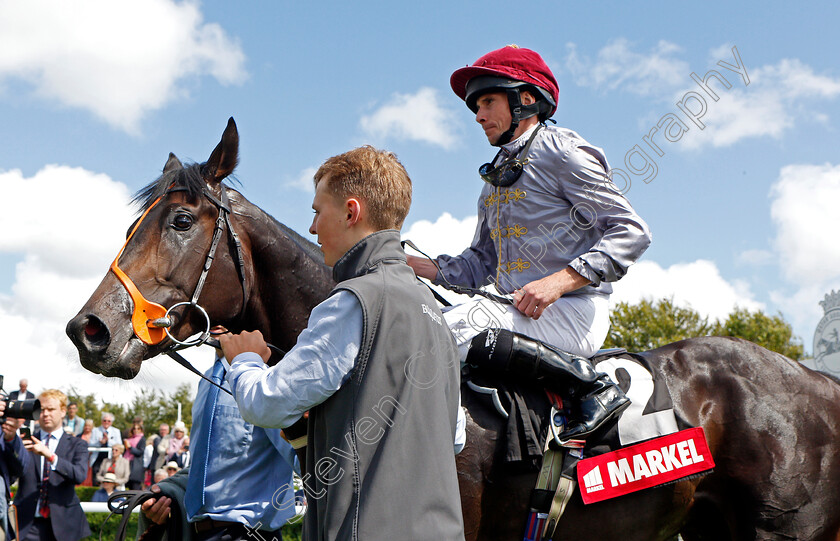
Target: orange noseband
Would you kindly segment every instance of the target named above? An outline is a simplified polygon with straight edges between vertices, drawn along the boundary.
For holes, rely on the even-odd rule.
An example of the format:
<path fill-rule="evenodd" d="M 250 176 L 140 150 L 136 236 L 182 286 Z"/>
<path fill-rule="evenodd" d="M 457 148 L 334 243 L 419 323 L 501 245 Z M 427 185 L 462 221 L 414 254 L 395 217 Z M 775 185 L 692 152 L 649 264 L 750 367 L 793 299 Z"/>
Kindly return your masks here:
<path fill-rule="evenodd" d="M 150 210 L 162 199 L 158 198 L 143 214 L 129 235 L 124 245 L 109 268 L 116 276 L 127 290 L 134 304 L 132 315 L 132 324 L 135 335 L 143 342 L 149 345 L 155 345 L 163 341 L 166 335 L 165 329 L 150 325 L 151 321 L 166 316 L 167 309 L 159 304 L 149 301 L 145 298 L 131 279 L 123 270 L 119 268 L 118 261 L 129 242 Z"/>

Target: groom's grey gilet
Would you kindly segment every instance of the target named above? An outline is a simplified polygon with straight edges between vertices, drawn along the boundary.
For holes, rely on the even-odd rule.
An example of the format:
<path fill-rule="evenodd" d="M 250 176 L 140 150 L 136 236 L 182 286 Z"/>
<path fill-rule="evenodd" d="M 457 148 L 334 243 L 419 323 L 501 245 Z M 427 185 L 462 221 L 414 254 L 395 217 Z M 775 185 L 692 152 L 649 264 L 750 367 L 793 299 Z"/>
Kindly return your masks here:
<path fill-rule="evenodd" d="M 459 363 L 454 341 L 428 289 L 415 276 L 399 243 L 399 231 L 387 230 L 370 235 L 351 248 L 333 267 L 336 289 L 353 292 L 362 307 L 364 322 L 362 344 L 350 377 L 335 394 L 309 412 L 306 479 L 308 506 L 303 533 L 309 541 L 332 540 L 462 540 L 464 535 L 453 449 L 459 387 Z"/>

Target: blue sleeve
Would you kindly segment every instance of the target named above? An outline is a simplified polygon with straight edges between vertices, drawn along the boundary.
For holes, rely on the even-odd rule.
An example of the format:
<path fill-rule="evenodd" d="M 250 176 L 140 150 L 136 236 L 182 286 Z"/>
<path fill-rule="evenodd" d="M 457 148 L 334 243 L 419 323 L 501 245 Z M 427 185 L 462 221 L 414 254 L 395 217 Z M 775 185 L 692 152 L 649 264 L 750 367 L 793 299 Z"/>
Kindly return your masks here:
<path fill-rule="evenodd" d="M 279 454 L 290 466 L 293 471 L 298 471 L 299 473 L 300 468 L 296 466 L 296 453 L 289 442 L 284 438 L 280 429 L 269 429 L 264 429 L 268 438 Z"/>
<path fill-rule="evenodd" d="M 276 366 L 268 368 L 256 353 L 242 353 L 233 359 L 227 377 L 242 416 L 246 421 L 262 427 L 281 428 L 290 426 L 305 412 L 329 398 L 348 379 L 355 364 L 363 335 L 363 317 L 360 304 L 351 292 L 339 291 L 314 308 L 310 316 L 308 327 L 301 333 L 296 344 Z"/>
<path fill-rule="evenodd" d="M 21 438 L 16 434 L 12 441 L 5 441 L 4 437 L 0 435 L 0 449 L 2 449 L 3 458 L 9 470 L 10 479 L 10 483 L 12 483 L 21 476 L 24 470 L 27 466 L 30 459 L 29 454 L 31 453 L 26 452 Z"/>

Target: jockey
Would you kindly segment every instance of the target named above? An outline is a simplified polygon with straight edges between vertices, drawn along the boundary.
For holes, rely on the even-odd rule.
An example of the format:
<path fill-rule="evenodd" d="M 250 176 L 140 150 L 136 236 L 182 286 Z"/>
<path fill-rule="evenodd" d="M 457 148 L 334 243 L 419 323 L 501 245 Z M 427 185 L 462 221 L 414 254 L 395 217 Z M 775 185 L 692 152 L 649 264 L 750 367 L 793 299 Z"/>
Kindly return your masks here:
<path fill-rule="evenodd" d="M 586 359 L 601 347 L 609 329 L 609 298 L 612 286 L 645 251 L 651 240 L 648 227 L 613 183 L 605 154 L 571 130 L 544 124 L 557 109 L 558 85 L 550 69 L 537 52 L 511 45 L 482 56 L 472 65 L 456 70 L 451 77 L 451 87 L 475 114 L 490 144 L 499 148 L 495 158 L 478 170 L 485 183 L 478 202 L 478 222 L 472 245 L 458 256 L 441 255 L 432 261 L 410 256 L 408 262 L 415 272 L 439 285 L 478 288 L 492 284 L 502 294 L 512 294 L 512 305 L 502 305 L 477 297 L 443 313 L 457 341 L 462 359 L 469 364 L 560 380 L 577 406 L 578 415 L 560 436 L 561 440 L 584 438 L 625 409 L 630 402 L 610 379 L 596 371 Z"/>

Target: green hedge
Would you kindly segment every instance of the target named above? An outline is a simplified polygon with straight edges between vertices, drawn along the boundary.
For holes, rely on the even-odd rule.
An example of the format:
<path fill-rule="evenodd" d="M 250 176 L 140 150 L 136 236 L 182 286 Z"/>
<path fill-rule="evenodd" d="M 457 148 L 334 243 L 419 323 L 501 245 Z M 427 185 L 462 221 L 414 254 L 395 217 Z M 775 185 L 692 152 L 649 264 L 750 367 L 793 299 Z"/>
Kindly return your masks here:
<path fill-rule="evenodd" d="M 102 533 L 101 539 L 106 540 L 112 540 L 116 537 L 116 532 L 120 517 L 118 516 L 113 516 L 106 522 L 107 513 L 88 513 L 87 518 L 91 529 L 92 535 L 82 541 L 99 541 L 99 537 L 100 529 Z M 282 534 L 284 541 L 301 541 L 301 524 L 287 525 L 282 530 Z M 129 539 L 135 539 L 138 521 L 137 515 L 133 515 L 129 522 Z"/>

